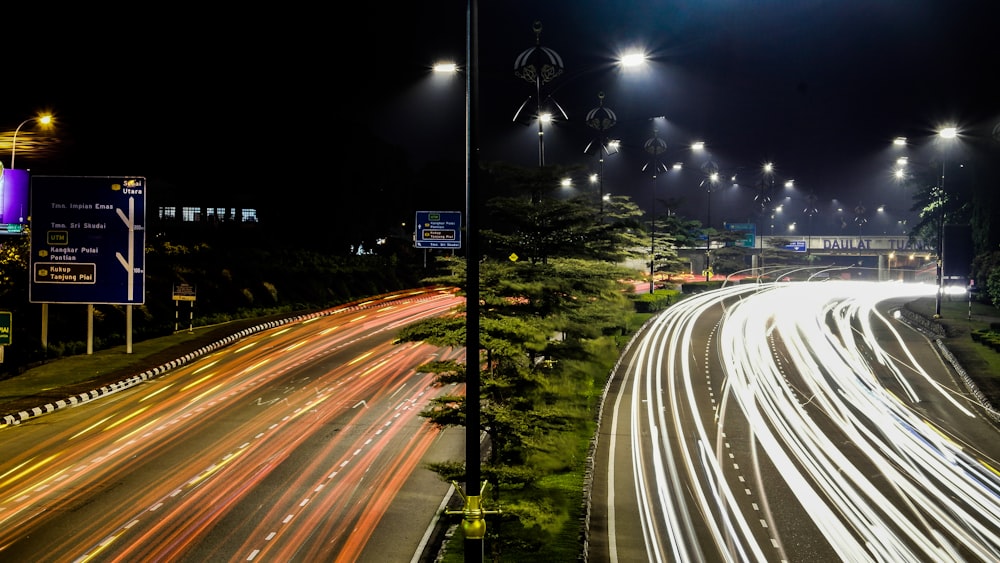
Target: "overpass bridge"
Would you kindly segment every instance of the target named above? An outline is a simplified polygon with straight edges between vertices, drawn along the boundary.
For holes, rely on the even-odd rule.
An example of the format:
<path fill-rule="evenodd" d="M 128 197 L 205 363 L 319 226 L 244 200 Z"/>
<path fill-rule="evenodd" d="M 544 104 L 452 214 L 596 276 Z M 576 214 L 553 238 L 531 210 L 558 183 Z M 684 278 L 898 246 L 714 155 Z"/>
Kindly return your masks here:
<path fill-rule="evenodd" d="M 789 236 L 756 236 L 748 233 L 745 238 L 732 246 L 745 248 L 749 257 L 747 267 L 756 272 L 763 271 L 769 261 L 780 257 L 780 263 L 838 267 L 853 267 L 858 272 L 877 272 L 877 279 L 881 281 L 896 280 L 936 282 L 937 253 L 935 248 L 911 240 L 906 236 L 846 236 L 842 234 L 831 235 Z M 692 275 L 704 275 L 706 247 L 678 248 L 679 255 L 690 260 Z M 709 250 L 713 253 L 727 245 L 713 240 Z"/>
<path fill-rule="evenodd" d="M 909 281 L 936 281 L 937 249 L 918 241 L 912 241 L 906 236 L 845 236 L 816 235 L 799 237 L 779 236 L 758 236 L 758 249 L 775 249 L 801 256 L 803 260 L 819 264 L 828 263 L 834 266 L 855 266 L 877 270 L 879 280 L 902 279 Z M 753 259 L 759 260 L 761 252 L 756 252 Z"/>

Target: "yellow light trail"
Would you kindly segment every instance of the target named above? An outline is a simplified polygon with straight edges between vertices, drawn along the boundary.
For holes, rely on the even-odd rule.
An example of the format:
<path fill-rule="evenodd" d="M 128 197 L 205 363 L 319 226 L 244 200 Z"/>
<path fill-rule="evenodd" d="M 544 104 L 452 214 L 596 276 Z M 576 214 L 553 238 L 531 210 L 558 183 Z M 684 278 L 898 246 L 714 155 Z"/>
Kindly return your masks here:
<path fill-rule="evenodd" d="M 0 486 L 6 486 L 16 481 L 25 475 L 33 472 L 43 466 L 58 458 L 60 454 L 55 454 L 40 461 L 26 469 L 15 474 L 8 479 L 0 483 Z M 20 496 L 20 493 L 14 496 Z M 19 468 L 23 466 L 23 463 Z"/>
<path fill-rule="evenodd" d="M 367 358 L 373 354 L 375 352 L 369 352 L 362 355 L 347 363 L 347 365 L 352 365 L 361 361 Z"/>
<path fill-rule="evenodd" d="M 204 397 L 209 395 L 214 392 L 218 389 L 224 385 L 220 384 L 209 389 L 193 398 L 188 404 L 192 404 L 198 402 Z"/>
<path fill-rule="evenodd" d="M 106 431 L 112 429 L 121 424 L 137 416 L 142 413 L 150 407 L 145 407 L 131 413 L 127 416 L 118 421 L 115 422 L 109 426 L 104 429 Z"/>
<path fill-rule="evenodd" d="M 113 417 L 109 416 L 100 420 L 78 432 L 70 437 L 70 441 L 77 438 L 95 428 L 103 424 L 107 421 Z"/>
<path fill-rule="evenodd" d="M 159 423 L 161 417 L 157 417 L 152 420 L 145 424 L 144 424 L 130 432 L 127 433 L 114 442 L 118 443 L 129 440 L 133 436 L 143 433 L 146 429 Z"/>
<path fill-rule="evenodd" d="M 233 352 L 237 354 L 249 349 L 250 349 L 258 345 L 258 341 L 253 341 L 241 347 L 238 348 Z"/>
<path fill-rule="evenodd" d="M 149 394 L 140 399 L 139 402 L 143 402 L 156 396 L 172 387 L 173 384 L 169 384 L 164 386 L 160 389 Z"/>
<path fill-rule="evenodd" d="M 215 374 L 206 374 L 205 376 L 189 383 L 183 387 L 182 387 L 181 391 L 186 391 L 210 379 Z"/>

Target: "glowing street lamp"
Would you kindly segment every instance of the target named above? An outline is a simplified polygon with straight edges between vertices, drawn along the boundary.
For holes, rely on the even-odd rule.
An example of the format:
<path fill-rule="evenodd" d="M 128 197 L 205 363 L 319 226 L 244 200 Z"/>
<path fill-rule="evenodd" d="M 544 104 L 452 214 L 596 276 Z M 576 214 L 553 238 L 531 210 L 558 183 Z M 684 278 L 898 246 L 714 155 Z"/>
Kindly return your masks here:
<path fill-rule="evenodd" d="M 37 121 L 44 126 L 48 126 L 52 123 L 53 117 L 49 114 L 42 114 L 38 116 L 26 119 L 19 124 L 15 130 L 12 138 L 11 147 L 11 155 L 10 168 L 14 169 L 16 150 L 16 144 L 17 136 L 22 127 L 28 123 L 33 121 Z"/>
<path fill-rule="evenodd" d="M 630 52 L 623 55 L 620 60 L 623 67 L 632 67 L 642 65 L 647 59 L 646 54 L 641 52 Z"/>
<path fill-rule="evenodd" d="M 642 167 L 644 172 L 652 163 L 652 192 L 650 216 L 650 230 L 651 234 L 650 243 L 650 282 L 649 293 L 653 295 L 655 288 L 655 206 L 657 177 L 660 171 L 666 172 L 667 168 L 660 160 L 659 156 L 667 151 L 667 146 L 665 141 L 659 137 L 654 127 L 653 136 L 644 143 L 644 150 L 652 156 L 652 160 Z"/>
<path fill-rule="evenodd" d="M 605 92 L 599 92 L 599 106 L 591 110 L 586 116 L 587 125 L 598 132 L 598 145 L 596 149 L 598 157 L 599 170 L 598 174 L 600 215 L 603 217 L 604 209 L 604 159 L 605 153 L 612 154 L 612 148 L 617 149 L 617 144 L 611 145 L 607 137 L 607 131 L 617 124 L 617 116 L 612 109 L 604 105 Z M 585 153 L 590 152 L 593 142 L 584 149 Z"/>
<path fill-rule="evenodd" d="M 432 71 L 436 73 L 452 74 L 458 72 L 459 68 L 457 64 L 453 62 L 440 62 L 433 65 Z"/>
<path fill-rule="evenodd" d="M 666 142 L 660 137 L 654 126 L 653 136 L 644 143 L 643 147 L 645 151 L 651 155 L 652 159 L 643 166 L 642 171 L 644 172 L 651 167 L 653 184 L 652 191 L 652 198 L 650 212 L 650 283 L 649 294 L 654 293 L 655 285 L 655 239 L 656 235 L 655 220 L 655 209 L 657 178 L 660 172 L 679 171 L 684 165 L 680 162 L 676 162 L 669 167 L 661 161 L 661 156 L 669 151 Z M 696 142 L 687 147 L 693 150 L 703 149 L 705 145 L 701 142 Z M 653 121 L 666 118 L 663 116 L 656 116 L 649 120 Z"/>
<path fill-rule="evenodd" d="M 707 194 L 707 218 L 705 234 L 706 238 L 705 265 L 704 271 L 705 281 L 710 281 L 713 274 L 711 264 L 711 195 L 716 184 L 718 184 L 720 176 L 718 166 L 715 162 L 710 161 L 704 164 L 702 168 L 706 175 L 706 178 L 702 180 L 701 185 L 706 188 Z M 704 143 L 699 142 L 697 145 L 700 149 L 704 147 Z"/>
<path fill-rule="evenodd" d="M 564 69 L 562 58 L 556 51 L 542 45 L 540 38 L 542 26 L 540 21 L 535 21 L 533 27 L 536 39 L 536 44 L 520 53 L 515 62 L 515 75 L 534 85 L 535 89 L 536 111 L 536 116 L 538 127 L 538 150 L 539 168 L 545 167 L 544 147 L 544 123 L 552 118 L 550 113 L 543 116 L 542 107 L 542 85 L 550 82 L 563 73 Z M 515 114 L 514 121 L 531 98 L 529 97 L 522 105 Z M 552 100 L 554 105 L 565 115 L 558 103 Z"/>

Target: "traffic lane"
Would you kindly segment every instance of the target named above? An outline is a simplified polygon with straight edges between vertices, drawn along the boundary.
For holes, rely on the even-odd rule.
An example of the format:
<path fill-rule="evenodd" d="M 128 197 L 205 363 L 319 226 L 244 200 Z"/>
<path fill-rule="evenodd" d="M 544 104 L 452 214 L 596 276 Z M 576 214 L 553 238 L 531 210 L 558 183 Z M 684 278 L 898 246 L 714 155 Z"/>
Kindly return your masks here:
<path fill-rule="evenodd" d="M 647 342 L 648 323 L 631 341 L 614 371 L 604 398 L 599 433 L 599 442 L 595 455 L 591 500 L 592 510 L 588 548 L 589 558 L 594 561 L 637 561 L 648 560 L 640 514 L 637 508 L 639 504 L 637 491 L 641 485 L 632 478 L 633 449 L 632 442 L 633 430 L 629 415 L 637 398 L 633 393 L 635 374 L 642 370 L 643 356 L 639 356 L 639 343 Z"/>
<path fill-rule="evenodd" d="M 887 550 L 915 557 L 946 553 L 993 557 L 997 549 L 996 524 L 985 521 L 996 511 L 996 476 L 955 450 L 954 445 L 892 393 L 883 390 L 872 370 L 875 357 L 893 372 L 903 371 L 892 355 L 886 353 L 866 326 L 873 303 L 899 292 L 900 288 L 885 284 L 845 284 L 840 287 L 791 286 L 766 304 L 773 311 L 778 333 L 785 335 L 781 356 L 795 366 L 787 372 L 796 376 L 789 389 L 796 389 L 804 410 L 798 407 L 778 378 L 757 378 L 757 385 L 746 390 L 772 421 L 797 420 L 797 425 L 789 424 L 779 437 L 782 449 L 772 448 L 770 456 L 793 455 L 804 483 L 824 495 L 836 495 L 839 501 L 828 509 L 819 503 L 809 515 L 826 525 L 832 546 L 858 554 Z M 793 300 L 801 306 L 797 311 L 777 304 Z M 813 321 L 803 312 L 811 310 L 824 312 Z M 832 299 L 822 293 L 826 291 L 845 291 Z M 916 295 L 927 289 L 911 285 L 908 289 Z M 747 310 L 747 318 L 763 317 L 757 311 Z"/>
<path fill-rule="evenodd" d="M 719 455 L 696 458 L 697 451 L 671 447 L 670 436 L 684 436 L 678 443 L 713 442 L 710 431 L 693 426 L 706 419 L 690 414 L 704 411 L 696 389 L 661 382 L 643 384 L 648 400 L 630 413 L 645 412 L 649 433 L 664 436 L 633 449 L 636 455 L 655 452 L 651 466 L 635 462 L 633 478 L 643 491 L 656 491 L 657 497 L 637 498 L 641 525 L 649 523 L 643 539 L 651 553 L 677 553 L 696 558 L 695 545 L 707 553 L 710 545 L 701 541 L 707 529 L 714 533 L 717 553 L 755 553 L 758 558 L 781 559 L 823 556 L 800 546 L 803 541 L 839 558 L 867 557 L 876 552 L 940 554 L 960 546 L 964 555 L 990 555 L 996 548 L 995 531 L 987 520 L 996 502 L 989 492 L 997 477 L 959 455 L 920 422 L 870 386 L 869 359 L 888 356 L 879 350 L 877 339 L 856 337 L 861 315 L 866 315 L 871 296 L 880 297 L 886 286 L 860 284 L 842 287 L 788 286 L 777 292 L 743 296 L 720 325 L 719 367 L 724 370 L 722 403 L 752 426 L 744 447 L 733 447 L 731 440 L 739 432 L 718 432 Z M 771 542 L 762 542 L 738 496 L 760 491 L 754 507 L 769 507 L 774 513 L 758 520 L 761 528 L 773 528 Z M 680 331 L 661 340 L 673 342 L 675 358 L 700 358 Z M 674 369 L 677 382 L 694 382 L 701 378 L 697 362 L 677 361 Z M 727 457 L 746 473 L 735 480 L 718 480 Z M 764 476 L 754 482 L 756 459 L 780 469 L 772 480 Z M 972 525 L 972 532 L 936 507 L 949 504 Z M 859 296 L 831 302 L 823 293 L 827 290 L 857 292 Z M 660 414 L 684 410 L 689 414 L 679 416 L 671 434 Z M 660 315 L 665 320 L 698 302 L 691 298 Z M 656 360 L 637 375 L 659 377 Z M 787 503 L 774 496 L 781 486 L 794 493 Z M 780 515 L 797 505 L 802 518 L 784 518 Z M 698 501 L 677 488 L 679 482 L 705 500 Z M 948 494 L 970 499 L 962 506 L 951 502 Z M 665 396 L 662 406 L 652 404 L 659 393 Z M 698 325 L 677 317 L 676 324 Z M 951 459 L 963 463 L 961 467 L 947 465 Z M 685 521 L 684 517 L 701 519 L 702 524 Z M 726 499 L 717 505 L 707 499 Z"/>
<path fill-rule="evenodd" d="M 220 360 L 214 357 L 206 362 L 206 366 L 193 366 L 186 379 L 200 380 L 202 385 L 194 385 L 184 393 L 175 389 L 165 390 L 175 381 L 164 378 L 161 382 L 164 388 L 144 395 L 135 401 L 142 403 L 156 396 L 165 396 L 184 403 L 173 419 L 162 423 L 162 426 L 174 430 L 190 417 L 208 417 L 199 409 L 217 407 L 216 401 L 224 402 L 229 397 L 239 395 L 232 389 L 224 389 L 225 386 L 203 372 L 198 372 Z M 94 414 L 95 422 L 74 420 L 71 424 L 72 428 L 63 430 L 63 432 L 75 431 L 80 433 L 80 436 L 101 435 L 113 441 L 123 439 L 123 434 L 114 434 L 116 428 L 120 432 L 138 432 L 137 428 L 149 428 L 161 423 L 156 418 L 155 409 L 133 405 L 124 411 L 128 414 L 121 415 L 119 421 L 111 421 L 116 415 Z M 289 362 L 284 372 L 291 375 L 286 379 L 280 379 L 276 381 L 278 392 L 273 393 L 277 396 L 288 393 L 288 389 L 307 387 L 297 383 L 294 364 L 302 359 L 293 354 L 294 350 L 303 348 L 302 339 L 294 335 L 289 335 L 290 340 L 278 348 L 272 347 L 264 356 L 280 352 Z M 165 463 L 149 463 L 143 466 L 141 461 L 131 462 L 128 471 L 122 472 L 116 478 L 126 480 L 141 475 L 149 475 L 166 479 L 175 471 L 183 473 L 186 468 L 190 472 L 183 463 L 172 465 Z M 246 441 L 246 436 L 240 436 L 238 429 L 242 426 L 241 422 L 226 424 L 225 416 L 220 416 L 220 428 L 228 429 L 219 435 L 202 440 L 206 447 L 217 441 L 223 446 L 216 454 L 218 459 L 226 459 L 224 452 L 226 448 L 233 448 L 235 444 L 241 440 Z M 227 372 L 240 374 L 242 380 L 252 380 L 256 377 L 269 377 L 262 374 L 268 371 L 262 367 L 260 358 L 252 357 L 250 362 Z M 79 468 L 70 468 L 69 472 L 86 473 L 93 482 L 75 481 L 78 490 L 100 489 L 101 472 L 93 468 L 84 471 Z M 56 428 L 64 417 L 69 414 L 78 415 L 90 409 L 71 409 L 57 416 L 45 417 L 45 424 L 36 423 L 19 428 Z M 247 392 L 241 399 L 246 404 L 252 403 L 248 416 L 252 416 L 252 411 L 262 410 L 261 406 L 282 405 L 288 401 L 259 401 L 260 395 L 254 396 Z M 125 401 L 129 394 L 123 394 L 114 396 L 114 400 L 99 403 L 110 408 Z M 118 454 L 117 448 L 112 447 L 112 453 L 95 457 L 103 462 Z M 205 395 L 198 398 L 207 402 L 200 406 L 196 400 L 193 405 L 184 401 L 193 401 L 190 394 Z M 34 468 L 33 472 L 37 473 L 43 470 L 37 468 L 43 466 L 36 461 L 32 466 L 33 459 L 29 458 L 25 463 Z M 129 498 L 123 498 L 118 506 L 133 506 L 137 498 L 131 498 L 132 503 L 128 503 Z M 169 441 L 161 437 L 161 442 L 154 447 L 167 448 Z M 96 446 L 96 442 L 83 446 L 82 451 L 93 450 Z M 240 373 L 245 369 L 261 370 L 261 373 Z M 198 459 L 191 455 L 176 456 L 182 459 Z M 72 500 L 60 499 L 54 502 L 64 502 L 72 504 Z M 408 312 L 402 312 L 401 318 L 411 316 Z M 167 468 L 157 475 L 156 470 L 160 467 Z M 166 461 L 170 456 L 161 456 L 157 459 Z M 224 439 L 231 436 L 237 439 L 228 441 Z M 195 443 L 196 439 L 187 439 L 188 443 Z M 352 358 L 357 356 L 356 351 L 351 351 Z M 152 491 L 151 495 L 155 498 L 158 491 Z M 123 419 L 130 419 L 130 423 L 126 424 Z M 99 498 L 89 502 L 99 502 Z M 68 470 L 64 468 L 55 473 Z M 205 404 L 214 406 L 205 408 Z M 200 447 L 196 450 L 204 450 L 204 447 Z M 51 546 L 59 544 L 47 543 Z M 390 330 L 383 333 L 390 334 Z M 114 496 L 109 494 L 108 498 Z"/>
<path fill-rule="evenodd" d="M 893 314 L 905 301 L 888 301 L 879 305 L 879 313 L 889 322 L 876 324 L 874 338 L 885 347 L 888 353 L 899 360 L 906 386 L 914 391 L 910 394 L 894 376 L 880 377 L 880 381 L 910 406 L 935 424 L 952 439 L 993 467 L 1000 467 L 1000 442 L 997 438 L 997 425 L 980 400 L 952 364 L 944 356 L 936 340 L 909 324 L 901 317 Z"/>

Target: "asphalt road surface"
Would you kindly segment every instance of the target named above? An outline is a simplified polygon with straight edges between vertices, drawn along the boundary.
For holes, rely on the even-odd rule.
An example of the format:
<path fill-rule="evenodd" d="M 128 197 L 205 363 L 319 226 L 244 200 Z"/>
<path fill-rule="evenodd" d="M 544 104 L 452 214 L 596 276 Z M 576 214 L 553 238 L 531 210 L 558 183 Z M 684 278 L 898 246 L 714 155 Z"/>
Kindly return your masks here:
<path fill-rule="evenodd" d="M 463 459 L 464 433 L 435 430 L 417 415 L 433 397 L 457 389 L 437 385 L 416 367 L 432 359 L 461 358 L 465 350 L 442 349 L 424 344 L 392 344 L 398 327 L 424 317 L 445 314 L 461 301 L 451 292 L 430 292 L 394 301 L 327 311 L 311 319 L 257 333 L 152 380 L 77 407 L 61 409 L 0 430 L 0 560 L 17 561 L 409 561 L 416 559 L 452 490 L 425 466 L 432 461 Z"/>
<path fill-rule="evenodd" d="M 927 337 L 893 317 L 893 309 L 926 288 L 852 281 L 735 286 L 690 297 L 651 320 L 629 347 L 612 384 L 603 409 L 595 468 L 589 551 L 589 561 L 1000 561 L 1000 438 L 992 413 L 977 401 Z"/>

